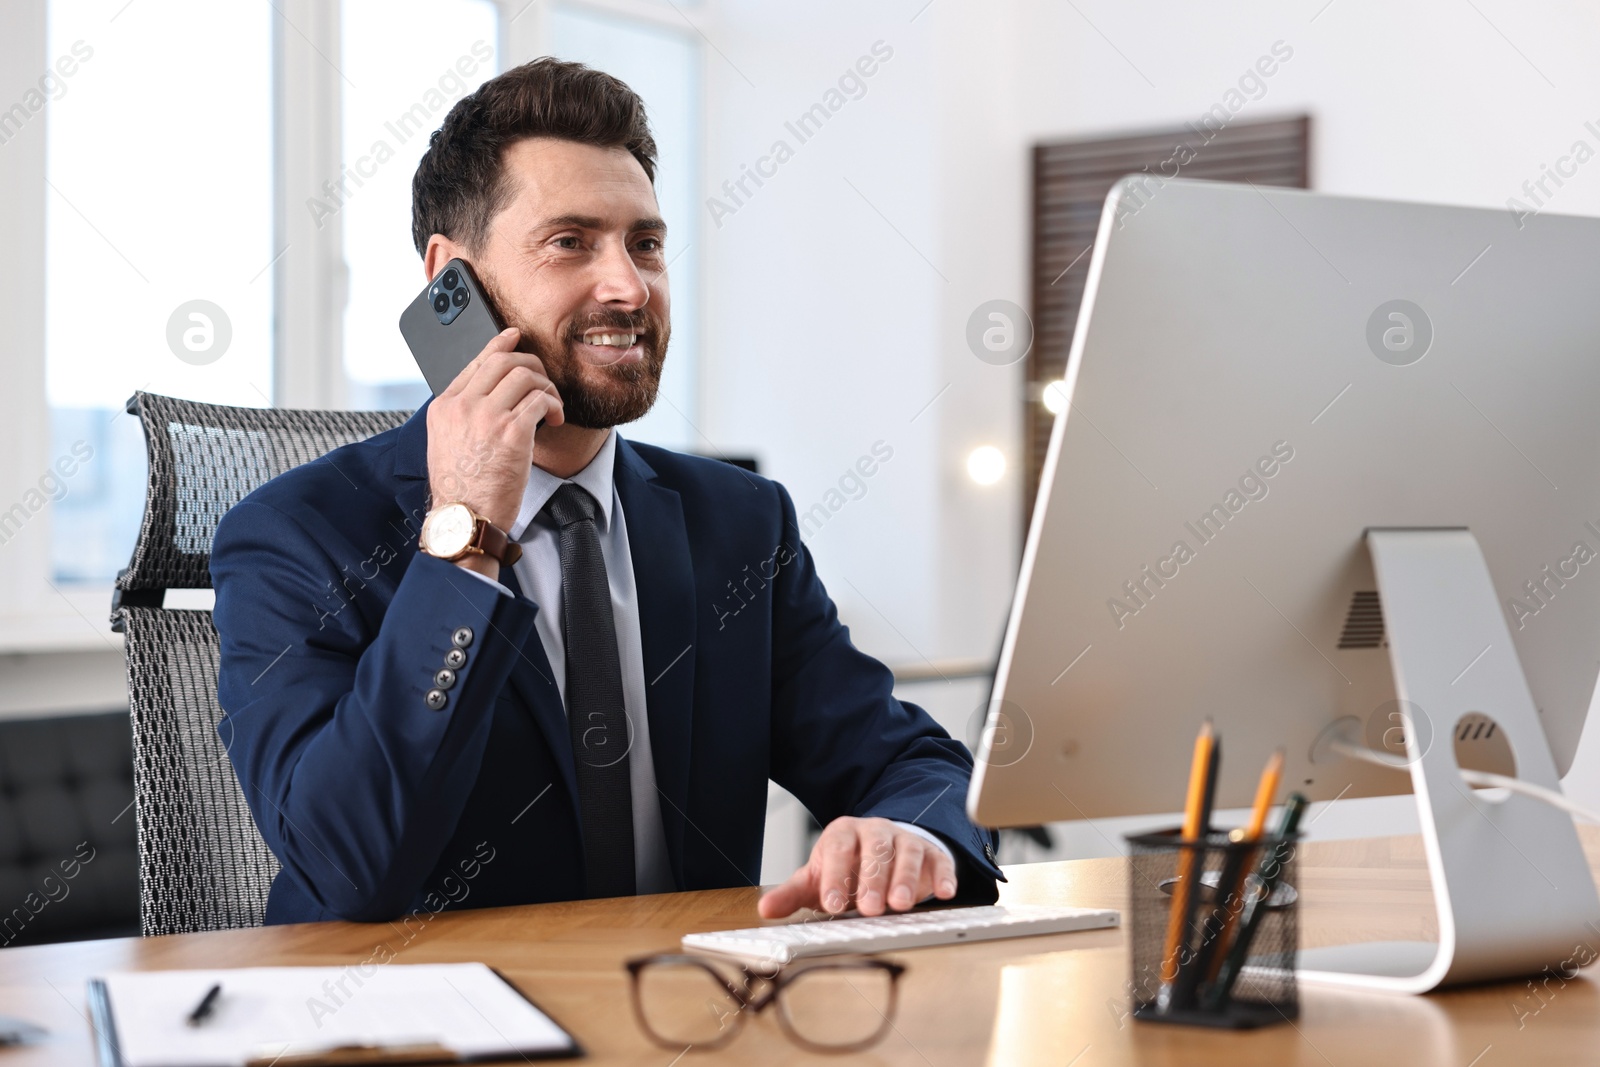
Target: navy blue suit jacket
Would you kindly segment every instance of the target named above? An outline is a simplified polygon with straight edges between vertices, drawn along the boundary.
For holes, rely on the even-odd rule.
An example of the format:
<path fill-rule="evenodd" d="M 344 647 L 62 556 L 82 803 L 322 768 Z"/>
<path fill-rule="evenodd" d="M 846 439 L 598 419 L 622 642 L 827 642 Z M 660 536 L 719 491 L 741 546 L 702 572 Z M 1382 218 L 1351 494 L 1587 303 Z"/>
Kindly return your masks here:
<path fill-rule="evenodd" d="M 284 867 L 271 888 L 265 921 L 385 920 L 413 911 L 585 898 L 574 766 L 564 708 L 533 623 L 540 606 L 520 594 L 510 567 L 500 575 L 515 597 L 416 548 L 427 500 L 425 404 L 405 425 L 292 470 L 257 489 L 221 519 L 211 552 L 220 661 L 221 731 L 258 828 Z M 894 699 L 890 671 L 852 645 L 800 539 L 793 502 L 781 485 L 724 463 L 619 440 L 614 481 L 626 515 L 638 595 L 650 736 L 672 873 L 680 890 L 754 885 L 759 878 L 768 777 L 794 793 L 822 823 L 846 814 L 911 821 L 941 836 L 957 857 L 962 899 L 985 902 L 995 897 L 994 835 L 973 826 L 963 812 L 972 757 L 921 709 Z M 471 631 L 465 662 L 440 711 L 424 703 L 457 633 Z"/>

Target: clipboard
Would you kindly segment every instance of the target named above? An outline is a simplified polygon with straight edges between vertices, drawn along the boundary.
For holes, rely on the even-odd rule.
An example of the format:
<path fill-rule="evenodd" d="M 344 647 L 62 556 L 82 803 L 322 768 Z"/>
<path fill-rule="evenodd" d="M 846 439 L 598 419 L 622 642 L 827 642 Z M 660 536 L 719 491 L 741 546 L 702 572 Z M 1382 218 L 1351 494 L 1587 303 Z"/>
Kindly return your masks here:
<path fill-rule="evenodd" d="M 575 1038 L 497 971 L 483 964 L 390 964 L 377 968 L 352 990 L 352 967 L 243 968 L 235 970 L 143 972 L 90 979 L 87 996 L 98 1062 L 104 1067 L 343 1067 L 354 1065 L 469 1063 L 510 1058 L 545 1059 L 578 1057 L 586 1054 Z M 194 988 L 224 987 L 216 1018 L 197 1028 L 186 1025 Z M 339 1003 L 328 1015 L 343 1025 L 330 1026 L 312 1010 L 309 1027 L 298 1015 L 302 1001 L 308 1005 Z M 394 1021 L 402 1017 L 422 1030 L 432 1030 L 438 1037 L 395 1031 Z M 470 1011 L 452 1002 L 452 989 Z M 337 1012 L 360 1006 L 339 1019 Z"/>

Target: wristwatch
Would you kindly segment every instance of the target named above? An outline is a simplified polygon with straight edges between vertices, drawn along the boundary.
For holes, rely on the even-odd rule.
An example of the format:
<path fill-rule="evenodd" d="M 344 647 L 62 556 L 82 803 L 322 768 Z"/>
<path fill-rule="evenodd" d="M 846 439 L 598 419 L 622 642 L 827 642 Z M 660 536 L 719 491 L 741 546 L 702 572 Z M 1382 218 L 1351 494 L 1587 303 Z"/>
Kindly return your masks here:
<path fill-rule="evenodd" d="M 501 566 L 511 566 L 521 557 L 521 545 L 510 539 L 507 534 L 463 503 L 456 502 L 442 505 L 428 512 L 425 516 L 420 535 L 419 547 L 423 552 L 448 561 L 456 561 L 470 554 L 481 554 L 498 561 Z"/>

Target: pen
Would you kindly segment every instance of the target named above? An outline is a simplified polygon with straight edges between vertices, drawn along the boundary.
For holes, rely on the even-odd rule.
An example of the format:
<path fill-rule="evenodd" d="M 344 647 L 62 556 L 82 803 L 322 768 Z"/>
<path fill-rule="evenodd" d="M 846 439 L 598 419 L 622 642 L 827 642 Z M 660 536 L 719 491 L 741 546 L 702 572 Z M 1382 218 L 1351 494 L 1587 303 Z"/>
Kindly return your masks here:
<path fill-rule="evenodd" d="M 1191 887 L 1198 875 L 1197 850 L 1180 846 L 1178 876 L 1174 884 L 1160 975 L 1163 986 L 1161 1001 L 1170 1001 L 1171 985 L 1178 976 L 1180 957 L 1185 939 L 1185 929 L 1190 916 Z M 1216 741 L 1212 721 L 1208 718 L 1202 725 L 1194 745 L 1181 840 L 1187 842 L 1200 841 L 1208 824 L 1210 784 L 1214 779 Z"/>
<path fill-rule="evenodd" d="M 1278 844 L 1269 852 L 1263 854 L 1256 872 L 1251 876 L 1257 884 L 1255 891 L 1249 894 L 1237 934 L 1216 979 L 1208 991 L 1206 1007 L 1215 1009 L 1225 1002 L 1245 964 L 1253 937 L 1267 909 L 1267 903 L 1280 882 L 1284 866 L 1294 847 L 1287 839 L 1295 833 L 1309 801 L 1297 791 L 1287 798 L 1277 832 Z"/>
<path fill-rule="evenodd" d="M 222 988 L 220 982 L 212 985 L 198 1004 L 189 1015 L 187 1021 L 189 1026 L 196 1027 L 200 1025 L 212 1014 L 216 1000 L 220 994 Z"/>

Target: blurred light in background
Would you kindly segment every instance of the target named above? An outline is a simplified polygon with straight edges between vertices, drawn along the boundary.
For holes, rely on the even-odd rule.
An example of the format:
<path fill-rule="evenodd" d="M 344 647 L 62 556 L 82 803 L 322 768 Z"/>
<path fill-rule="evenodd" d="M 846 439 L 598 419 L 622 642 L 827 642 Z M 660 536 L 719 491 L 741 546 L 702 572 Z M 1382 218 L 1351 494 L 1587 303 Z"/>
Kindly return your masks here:
<path fill-rule="evenodd" d="M 1067 407 L 1068 403 L 1065 380 L 1056 380 L 1048 383 L 1045 387 L 1042 394 L 1042 400 L 1045 407 L 1052 415 L 1058 415 Z"/>
<path fill-rule="evenodd" d="M 969 476 L 980 485 L 991 485 L 997 483 L 1004 476 L 1006 469 L 1006 458 L 999 448 L 991 445 L 984 445 L 973 449 L 967 458 L 966 466 Z"/>

